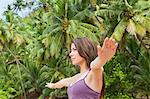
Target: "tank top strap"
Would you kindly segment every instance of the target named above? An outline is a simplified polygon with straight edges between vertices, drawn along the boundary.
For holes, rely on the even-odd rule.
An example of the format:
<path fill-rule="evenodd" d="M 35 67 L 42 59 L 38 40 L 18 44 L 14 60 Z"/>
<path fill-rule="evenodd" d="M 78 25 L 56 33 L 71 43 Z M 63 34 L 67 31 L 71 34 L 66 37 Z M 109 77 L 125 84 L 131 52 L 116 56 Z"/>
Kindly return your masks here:
<path fill-rule="evenodd" d="M 86 78 L 90 71 L 90 69 L 89 69 L 86 74 L 83 78 L 84 80 Z"/>

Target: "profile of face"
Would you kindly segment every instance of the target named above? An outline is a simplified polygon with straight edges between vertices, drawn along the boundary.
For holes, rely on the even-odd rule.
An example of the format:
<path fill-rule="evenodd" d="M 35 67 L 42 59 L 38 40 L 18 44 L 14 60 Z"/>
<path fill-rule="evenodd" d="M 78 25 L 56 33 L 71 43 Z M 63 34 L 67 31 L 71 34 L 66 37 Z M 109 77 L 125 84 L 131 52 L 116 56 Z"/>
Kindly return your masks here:
<path fill-rule="evenodd" d="M 84 63 L 86 62 L 84 58 L 80 56 L 78 51 L 74 43 L 72 43 L 71 46 L 71 51 L 69 55 L 71 59 L 73 65 L 78 65 L 79 66 Z"/>

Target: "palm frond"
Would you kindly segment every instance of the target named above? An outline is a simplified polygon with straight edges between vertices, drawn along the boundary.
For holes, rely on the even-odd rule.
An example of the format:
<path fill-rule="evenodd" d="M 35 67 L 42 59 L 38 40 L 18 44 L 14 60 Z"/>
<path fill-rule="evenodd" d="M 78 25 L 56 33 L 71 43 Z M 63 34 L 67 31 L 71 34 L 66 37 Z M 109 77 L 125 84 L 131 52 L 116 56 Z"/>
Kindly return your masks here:
<path fill-rule="evenodd" d="M 144 10 L 150 8 L 150 0 L 137 0 L 139 1 L 135 3 L 134 8 L 135 9 Z"/>
<path fill-rule="evenodd" d="M 136 29 L 136 33 L 142 37 L 144 37 L 146 34 L 146 29 L 140 24 L 136 22 L 135 23 Z"/>
<path fill-rule="evenodd" d="M 81 21 L 85 19 L 87 18 L 85 17 L 89 17 L 93 16 L 93 14 L 90 10 L 86 9 L 82 10 L 84 11 L 79 11 L 72 19 L 76 20 L 80 20 Z"/>
<path fill-rule="evenodd" d="M 127 22 L 126 19 L 122 19 L 116 27 L 113 34 L 112 33 L 112 37 L 117 41 L 120 41 L 122 39 L 123 35 L 123 33 L 124 33 L 127 26 Z"/>

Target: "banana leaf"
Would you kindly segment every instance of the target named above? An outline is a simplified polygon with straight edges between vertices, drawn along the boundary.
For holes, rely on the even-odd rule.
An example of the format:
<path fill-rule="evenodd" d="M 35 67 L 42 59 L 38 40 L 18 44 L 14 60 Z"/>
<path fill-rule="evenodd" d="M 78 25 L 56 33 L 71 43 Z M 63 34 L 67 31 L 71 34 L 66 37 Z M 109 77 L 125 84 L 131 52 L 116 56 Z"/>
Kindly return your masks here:
<path fill-rule="evenodd" d="M 126 20 L 126 19 L 123 18 L 116 27 L 111 37 L 114 38 L 117 42 L 121 41 L 122 37 L 123 37 L 123 33 L 124 33 L 128 23 Z"/>

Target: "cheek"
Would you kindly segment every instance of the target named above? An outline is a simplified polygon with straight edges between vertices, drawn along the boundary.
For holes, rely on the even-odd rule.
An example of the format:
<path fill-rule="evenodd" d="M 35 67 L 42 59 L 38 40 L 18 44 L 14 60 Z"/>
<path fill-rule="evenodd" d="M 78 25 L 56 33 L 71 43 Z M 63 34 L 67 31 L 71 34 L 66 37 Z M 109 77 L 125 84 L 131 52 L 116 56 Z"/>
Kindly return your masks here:
<path fill-rule="evenodd" d="M 79 65 L 85 61 L 84 58 L 80 57 L 82 56 L 77 56 L 79 57 L 76 57 L 76 59 L 72 60 L 72 63 L 75 65 Z"/>

